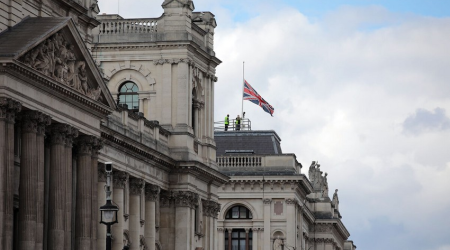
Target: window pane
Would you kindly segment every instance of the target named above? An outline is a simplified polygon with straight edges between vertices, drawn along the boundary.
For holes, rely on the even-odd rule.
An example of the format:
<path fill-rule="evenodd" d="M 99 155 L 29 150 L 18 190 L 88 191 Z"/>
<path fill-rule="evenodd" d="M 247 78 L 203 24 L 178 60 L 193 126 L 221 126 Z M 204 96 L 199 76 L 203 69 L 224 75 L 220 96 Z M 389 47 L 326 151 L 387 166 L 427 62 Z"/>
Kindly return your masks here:
<path fill-rule="evenodd" d="M 241 240 L 243 237 L 245 240 L 246 236 L 246 232 L 244 231 L 245 232 L 240 232 L 240 236 Z"/>
<path fill-rule="evenodd" d="M 249 215 L 249 218 L 252 219 L 252 215 L 250 211 L 248 211 Z"/>
<path fill-rule="evenodd" d="M 239 218 L 239 207 L 233 207 L 232 210 L 232 218 Z"/>
<path fill-rule="evenodd" d="M 232 250 L 240 250 L 238 247 L 238 245 L 239 241 L 237 240 L 232 240 Z"/>
<path fill-rule="evenodd" d="M 238 250 L 245 250 L 245 238 L 244 240 L 240 240 L 240 249 Z"/>
<path fill-rule="evenodd" d="M 232 233 L 232 238 L 238 238 L 238 234 L 239 236 L 238 232 L 234 231 Z"/>
<path fill-rule="evenodd" d="M 240 207 L 240 218 L 247 218 L 246 214 L 247 210 L 245 207 Z"/>

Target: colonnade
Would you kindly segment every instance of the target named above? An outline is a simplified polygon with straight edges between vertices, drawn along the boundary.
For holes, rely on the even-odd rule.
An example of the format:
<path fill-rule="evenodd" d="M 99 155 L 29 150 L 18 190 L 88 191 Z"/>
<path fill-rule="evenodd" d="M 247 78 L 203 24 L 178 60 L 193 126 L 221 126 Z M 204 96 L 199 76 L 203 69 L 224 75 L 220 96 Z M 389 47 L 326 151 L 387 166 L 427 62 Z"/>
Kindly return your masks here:
<path fill-rule="evenodd" d="M 79 135 L 79 130 L 69 124 L 57 123 L 49 116 L 39 111 L 23 109 L 20 103 L 10 98 L 0 98 L 0 221 L 0 243 L 2 249 L 17 249 L 21 250 L 36 249 L 90 249 L 95 241 L 97 224 L 97 180 L 92 177 L 97 177 L 97 167 L 98 151 L 103 147 L 100 139 L 91 135 Z M 15 173 L 17 169 L 20 173 L 17 183 Z"/>

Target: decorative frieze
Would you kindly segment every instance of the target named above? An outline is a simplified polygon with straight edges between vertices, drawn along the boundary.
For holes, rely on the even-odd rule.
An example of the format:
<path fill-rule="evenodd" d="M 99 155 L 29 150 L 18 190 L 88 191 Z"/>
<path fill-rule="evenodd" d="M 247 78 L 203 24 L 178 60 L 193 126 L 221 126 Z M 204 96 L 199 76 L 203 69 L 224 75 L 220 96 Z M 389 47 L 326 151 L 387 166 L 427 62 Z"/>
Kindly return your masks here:
<path fill-rule="evenodd" d="M 154 64 L 157 65 L 171 64 L 186 63 L 189 65 L 194 65 L 195 63 L 192 59 L 186 58 L 179 58 L 175 59 L 159 59 L 154 61 Z"/>
<path fill-rule="evenodd" d="M 148 184 L 148 182 L 145 186 L 145 197 L 147 201 L 156 201 L 157 198 L 160 191 L 160 187 L 156 185 Z"/>
<path fill-rule="evenodd" d="M 129 183 L 130 181 L 129 185 L 130 191 L 130 195 L 141 195 L 143 190 L 145 186 L 145 184 L 144 180 L 136 178 L 130 178 Z"/>
<path fill-rule="evenodd" d="M 80 93 L 92 99 L 96 100 L 100 100 L 101 91 L 100 87 L 94 88 L 90 87 L 88 81 L 88 77 L 86 69 L 86 62 L 77 58 L 74 48 L 74 45 L 68 42 L 61 32 L 58 32 L 28 52 L 19 59 L 22 63 L 59 82 L 74 89 Z"/>

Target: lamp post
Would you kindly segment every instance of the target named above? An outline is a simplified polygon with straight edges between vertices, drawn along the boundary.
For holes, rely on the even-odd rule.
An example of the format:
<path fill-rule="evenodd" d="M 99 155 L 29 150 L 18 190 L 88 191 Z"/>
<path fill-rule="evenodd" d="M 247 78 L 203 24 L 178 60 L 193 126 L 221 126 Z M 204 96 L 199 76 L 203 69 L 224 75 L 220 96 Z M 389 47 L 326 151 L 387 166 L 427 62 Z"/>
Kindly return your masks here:
<path fill-rule="evenodd" d="M 111 194 L 110 185 L 111 181 L 112 163 L 110 162 L 106 162 L 105 165 L 105 169 L 107 177 L 106 180 L 105 193 L 106 191 L 106 204 L 100 207 L 101 216 L 101 220 L 100 222 L 101 224 L 105 224 L 107 226 L 106 245 L 106 250 L 111 250 L 111 225 L 112 225 L 118 222 L 117 217 L 117 213 L 119 209 L 116 205 L 112 204 L 111 199 Z"/>

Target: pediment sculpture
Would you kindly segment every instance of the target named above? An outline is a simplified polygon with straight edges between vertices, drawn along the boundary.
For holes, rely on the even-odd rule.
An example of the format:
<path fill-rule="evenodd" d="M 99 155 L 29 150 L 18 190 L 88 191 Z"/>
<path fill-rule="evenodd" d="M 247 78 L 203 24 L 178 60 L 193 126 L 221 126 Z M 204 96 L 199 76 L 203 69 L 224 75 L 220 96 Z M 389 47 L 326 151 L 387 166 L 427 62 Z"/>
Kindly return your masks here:
<path fill-rule="evenodd" d="M 83 60 L 79 60 L 76 55 L 74 45 L 69 43 L 64 37 L 61 32 L 57 32 L 21 57 L 19 60 L 30 67 L 59 82 L 74 89 L 80 93 L 96 101 L 101 100 L 101 91 L 100 87 L 95 88 L 89 87 L 88 80 L 86 69 L 86 62 Z"/>

